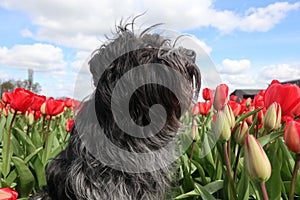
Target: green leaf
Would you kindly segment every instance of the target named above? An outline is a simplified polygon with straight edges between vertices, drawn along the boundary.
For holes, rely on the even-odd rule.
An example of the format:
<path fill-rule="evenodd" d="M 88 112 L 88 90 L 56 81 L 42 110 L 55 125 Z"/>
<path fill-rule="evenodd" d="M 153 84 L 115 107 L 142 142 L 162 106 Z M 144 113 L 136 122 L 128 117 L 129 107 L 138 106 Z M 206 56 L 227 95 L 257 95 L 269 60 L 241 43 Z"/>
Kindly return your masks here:
<path fill-rule="evenodd" d="M 268 194 L 270 199 L 280 199 L 281 195 L 282 181 L 280 171 L 281 173 L 282 159 L 282 153 L 280 149 L 279 147 L 278 149 L 278 143 L 272 143 L 269 147 L 268 149 L 270 150 L 270 160 L 272 168 L 272 173 L 270 179 L 266 182 L 266 186 Z"/>
<path fill-rule="evenodd" d="M 182 162 L 183 178 L 183 186 L 184 192 L 188 192 L 193 190 L 194 188 L 194 182 L 190 174 L 189 167 L 188 169 L 189 164 L 189 160 L 187 156 L 188 155 L 182 155 L 181 158 Z"/>
<path fill-rule="evenodd" d="M 2 141 L 3 133 L 4 128 L 6 123 L 6 117 L 4 117 L 3 114 L 0 120 L 0 141 Z"/>
<path fill-rule="evenodd" d="M 14 130 L 16 131 L 13 132 L 15 137 L 16 137 L 16 139 L 22 142 L 26 147 L 26 148 L 30 154 L 31 153 L 33 152 L 37 149 L 36 148 L 32 142 L 29 136 L 22 130 L 18 127 L 14 127 Z"/>
<path fill-rule="evenodd" d="M 191 197 L 200 196 L 200 192 L 199 194 L 198 191 L 194 190 L 189 192 L 188 192 L 184 194 L 182 194 L 176 197 L 174 200 L 185 199 Z"/>
<path fill-rule="evenodd" d="M 257 113 L 264 108 L 259 108 L 257 109 L 256 109 L 252 111 L 245 114 L 239 115 L 236 120 L 235 125 L 236 126 L 242 121 L 248 117 Z"/>
<path fill-rule="evenodd" d="M 30 160 L 42 150 L 43 150 L 43 147 L 39 147 L 41 148 L 38 148 L 33 152 L 27 156 L 24 160 L 25 163 L 28 163 L 29 159 Z"/>
<path fill-rule="evenodd" d="M 28 197 L 31 193 L 34 186 L 35 179 L 30 170 L 27 166 L 25 162 L 21 159 L 17 157 L 12 157 L 12 161 L 13 161 L 17 170 L 18 176 L 19 181 L 18 182 L 17 189 L 20 195 L 20 197 Z"/>
<path fill-rule="evenodd" d="M 249 198 L 249 177 L 247 173 L 245 168 L 243 168 L 240 180 L 238 182 L 237 191 L 238 195 L 238 199 L 243 200 L 248 200 Z"/>
<path fill-rule="evenodd" d="M 259 143 L 260 141 L 261 146 L 264 146 L 270 142 L 282 136 L 283 136 L 284 133 L 282 132 L 273 132 L 270 134 L 268 134 L 265 136 L 258 138 Z"/>
<path fill-rule="evenodd" d="M 10 169 L 11 158 L 12 154 L 12 150 L 11 145 L 9 145 L 7 144 L 11 142 L 10 136 L 8 132 L 9 131 L 4 130 L 3 135 L 3 141 L 2 158 L 2 173 L 4 178 L 6 178 L 9 173 Z"/>
<path fill-rule="evenodd" d="M 199 193 L 202 198 L 202 199 L 209 200 L 215 200 L 215 198 L 202 186 L 196 183 L 195 186 L 195 190 Z"/>
<path fill-rule="evenodd" d="M 34 160 L 32 161 L 35 171 L 34 170 L 35 174 L 35 175 L 37 179 L 39 188 L 40 190 L 42 187 L 42 186 L 46 185 L 46 175 L 44 166 L 42 162 L 38 156 L 32 159 Z"/>
<path fill-rule="evenodd" d="M 192 162 L 196 167 L 197 168 L 201 178 L 202 182 L 202 183 L 206 185 L 207 183 L 206 176 L 205 178 L 205 173 L 202 167 L 197 161 L 193 160 L 192 161 Z"/>
<path fill-rule="evenodd" d="M 211 194 L 212 194 L 223 188 L 224 181 L 222 180 L 217 180 L 215 181 L 210 183 L 204 186 L 205 189 Z"/>

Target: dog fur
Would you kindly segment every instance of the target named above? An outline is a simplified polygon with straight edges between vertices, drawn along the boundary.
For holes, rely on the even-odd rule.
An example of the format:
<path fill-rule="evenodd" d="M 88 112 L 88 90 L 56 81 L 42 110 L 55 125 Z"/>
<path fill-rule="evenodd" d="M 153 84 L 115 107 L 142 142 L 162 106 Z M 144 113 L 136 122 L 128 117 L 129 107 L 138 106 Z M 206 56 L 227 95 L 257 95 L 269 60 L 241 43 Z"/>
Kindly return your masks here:
<path fill-rule="evenodd" d="M 181 124 L 179 120 L 182 114 L 189 108 L 193 95 L 198 95 L 200 88 L 200 72 L 195 63 L 195 52 L 184 48 L 174 48 L 174 43 L 158 34 L 150 33 L 156 26 L 151 27 L 138 34 L 129 28 L 134 22 L 117 26 L 115 35 L 93 53 L 92 58 L 89 63 L 91 72 L 93 76 L 93 81 L 96 88 L 89 100 L 84 102 L 75 120 L 75 124 L 72 129 L 69 144 L 58 156 L 49 163 L 46 173 L 47 179 L 47 185 L 42 192 L 31 198 L 46 200 L 126 200 L 151 200 L 166 199 L 166 193 L 170 193 L 170 179 L 174 174 L 174 165 L 142 172 L 134 173 L 116 169 L 109 163 L 104 163 L 94 155 L 82 140 L 85 134 L 90 134 L 96 142 L 104 139 L 98 136 L 100 126 L 103 131 L 104 135 L 116 146 L 129 152 L 142 153 L 156 151 L 168 144 L 175 136 Z M 147 77 L 154 77 L 154 79 L 162 79 L 168 76 L 168 67 L 177 71 L 186 79 L 187 83 L 183 82 L 175 83 L 179 94 L 187 99 L 185 105 L 180 107 L 180 101 L 171 90 L 158 84 L 146 84 L 136 90 L 130 98 L 129 109 L 131 117 L 135 123 L 141 126 L 145 126 L 152 122 L 149 116 L 149 109 L 152 105 L 159 104 L 163 106 L 167 115 L 166 123 L 158 133 L 150 137 L 144 138 L 134 137 L 121 130 L 115 122 L 111 108 L 111 99 L 113 89 L 120 78 L 137 66 L 156 63 L 167 66 L 163 74 L 151 70 L 138 78 L 147 81 Z M 104 155 L 113 162 L 118 159 L 122 159 L 122 155 L 115 155 L 108 145 L 102 144 L 100 155 Z M 164 163 L 166 158 L 165 154 L 156 157 L 156 163 Z M 125 106 L 120 98 L 119 103 L 113 106 Z M 96 120 L 90 115 L 94 111 L 96 115 Z M 159 118 L 161 113 L 153 113 Z"/>

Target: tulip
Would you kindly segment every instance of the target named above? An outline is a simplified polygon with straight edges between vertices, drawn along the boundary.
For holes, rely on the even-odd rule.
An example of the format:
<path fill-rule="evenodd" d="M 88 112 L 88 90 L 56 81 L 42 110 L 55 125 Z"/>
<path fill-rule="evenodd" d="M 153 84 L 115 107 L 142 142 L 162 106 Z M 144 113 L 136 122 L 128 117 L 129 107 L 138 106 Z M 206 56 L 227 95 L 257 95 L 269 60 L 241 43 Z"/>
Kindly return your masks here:
<path fill-rule="evenodd" d="M 236 101 L 238 98 L 238 96 L 232 94 L 231 96 L 230 94 L 230 101 Z"/>
<path fill-rule="evenodd" d="M 220 138 L 222 142 L 228 141 L 231 135 L 231 129 L 229 121 L 227 118 L 226 113 L 222 112 L 224 111 L 219 111 L 216 117 L 216 122 L 214 127 L 214 131 L 218 136 L 219 134 L 221 138 Z"/>
<path fill-rule="evenodd" d="M 202 91 L 202 96 L 205 101 L 207 101 L 211 100 L 212 93 L 213 91 L 212 90 L 208 88 L 204 88 Z"/>
<path fill-rule="evenodd" d="M 218 111 L 221 110 L 228 101 L 228 90 L 229 90 L 227 85 L 225 84 L 219 84 L 221 85 L 217 86 L 214 97 L 213 104 L 214 108 Z"/>
<path fill-rule="evenodd" d="M 2 97 L 2 101 L 6 104 L 10 103 L 11 98 L 11 94 L 13 93 L 10 92 L 3 92 Z"/>
<path fill-rule="evenodd" d="M 284 137 L 285 143 L 289 149 L 293 152 L 300 153 L 300 123 L 299 121 L 291 120 L 291 122 L 290 120 L 285 128 L 284 135 Z"/>
<path fill-rule="evenodd" d="M 265 106 L 267 109 L 273 102 L 277 102 L 281 105 L 282 115 L 289 115 L 294 108 L 296 107 L 300 100 L 300 89 L 297 85 L 291 84 L 284 84 L 274 83 L 269 86 L 265 92 L 264 98 Z"/>
<path fill-rule="evenodd" d="M 14 190 L 10 188 L 0 188 L 0 200 L 16 200 L 18 196 L 18 195 L 17 191 Z"/>
<path fill-rule="evenodd" d="M 260 182 L 264 182 L 268 180 L 270 178 L 271 172 L 271 165 L 269 160 L 265 152 L 260 144 L 256 138 L 252 135 L 248 134 L 245 139 L 245 158 L 244 156 L 246 170 L 250 176 L 251 177 Z"/>
<path fill-rule="evenodd" d="M 263 121 L 264 128 L 268 131 L 276 130 L 280 127 L 281 123 L 281 109 L 280 105 L 276 102 L 275 102 L 271 104 L 267 110 Z"/>
<path fill-rule="evenodd" d="M 40 110 L 40 111 L 44 116 L 46 113 L 46 102 L 45 102 L 41 105 Z"/>
<path fill-rule="evenodd" d="M 64 110 L 65 104 L 63 100 L 56 100 L 52 97 L 50 97 L 50 98 L 46 100 L 45 110 L 45 114 L 52 116 L 55 116 L 63 112 Z M 43 114 L 42 108 L 41 111 Z"/>
<path fill-rule="evenodd" d="M 66 122 L 66 131 L 69 132 L 70 132 L 74 123 L 74 119 L 68 118 Z"/>
<path fill-rule="evenodd" d="M 240 103 L 238 103 L 234 101 L 229 101 L 228 103 L 230 106 L 235 117 L 236 117 L 240 114 L 241 108 L 241 107 Z"/>
<path fill-rule="evenodd" d="M 238 128 L 236 132 L 235 131 L 235 136 L 234 138 L 237 144 L 242 145 L 244 145 L 245 140 L 245 136 L 249 133 L 249 128 L 247 123 L 244 119 L 241 124 Z"/>
<path fill-rule="evenodd" d="M 25 116 L 26 120 L 29 125 L 32 125 L 34 122 L 34 111 L 29 109 L 30 110 L 26 111 Z"/>
<path fill-rule="evenodd" d="M 294 108 L 291 112 L 292 112 L 292 115 L 300 117 L 300 101 Z"/>
<path fill-rule="evenodd" d="M 205 115 L 209 114 L 210 110 L 212 106 L 212 102 L 211 101 L 208 101 L 204 102 L 198 102 L 199 112 L 200 114 Z"/>
<path fill-rule="evenodd" d="M 41 111 L 35 111 L 34 119 L 37 120 L 42 116 L 42 115 Z"/>
<path fill-rule="evenodd" d="M 71 108 L 73 105 L 73 99 L 69 98 L 66 98 L 65 101 L 65 105 L 67 108 Z"/>
<path fill-rule="evenodd" d="M 259 94 L 255 96 L 253 102 L 254 106 L 256 109 L 259 108 L 264 107 L 264 99 L 263 95 L 262 95 Z"/>
<path fill-rule="evenodd" d="M 198 104 L 195 104 L 193 107 L 191 112 L 192 116 L 195 116 L 199 114 L 199 108 Z"/>
<path fill-rule="evenodd" d="M 192 129 L 192 133 L 191 137 L 193 141 L 197 141 L 199 139 L 199 135 L 197 122 L 194 118 L 193 123 Z"/>
<path fill-rule="evenodd" d="M 223 111 L 226 115 L 226 117 L 228 121 L 228 123 L 231 129 L 235 126 L 235 117 L 231 108 L 229 104 L 226 104 L 223 109 Z"/>
<path fill-rule="evenodd" d="M 18 88 L 14 90 L 14 91 L 11 95 L 11 100 L 10 105 L 14 110 L 19 111 L 23 113 L 31 106 L 34 100 L 34 94 L 28 90 L 26 90 L 23 88 Z"/>
<path fill-rule="evenodd" d="M 32 105 L 31 106 L 32 109 L 36 111 L 40 111 L 41 107 L 41 106 L 46 100 L 46 96 L 40 95 L 34 95 L 34 100 Z"/>

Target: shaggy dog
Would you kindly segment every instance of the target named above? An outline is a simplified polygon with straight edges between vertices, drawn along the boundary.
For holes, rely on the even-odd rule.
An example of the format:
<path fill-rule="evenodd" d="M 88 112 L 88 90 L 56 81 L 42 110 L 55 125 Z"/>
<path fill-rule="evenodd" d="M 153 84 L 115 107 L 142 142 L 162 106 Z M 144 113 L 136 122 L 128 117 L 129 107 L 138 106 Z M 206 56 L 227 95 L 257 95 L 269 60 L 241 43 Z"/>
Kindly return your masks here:
<path fill-rule="evenodd" d="M 165 199 L 171 188 L 170 179 L 173 175 L 174 167 L 171 163 L 176 145 L 173 141 L 181 124 L 179 118 L 189 109 L 193 97 L 197 98 L 200 88 L 200 72 L 195 63 L 195 52 L 182 47 L 174 48 L 174 42 L 155 33 L 150 33 L 156 26 L 151 27 L 138 34 L 128 27 L 134 23 L 120 24 L 113 38 L 108 38 L 107 42 L 94 52 L 89 63 L 90 71 L 93 76 L 93 82 L 96 88 L 89 100 L 85 101 L 77 115 L 71 133 L 69 144 L 58 156 L 49 163 L 46 173 L 47 179 L 47 185 L 43 191 L 31 199 L 54 200 L 147 200 Z M 139 66 L 143 66 L 142 70 L 135 71 Z M 163 106 L 163 112 L 158 105 Z M 180 78 L 174 76 L 179 74 Z"/>

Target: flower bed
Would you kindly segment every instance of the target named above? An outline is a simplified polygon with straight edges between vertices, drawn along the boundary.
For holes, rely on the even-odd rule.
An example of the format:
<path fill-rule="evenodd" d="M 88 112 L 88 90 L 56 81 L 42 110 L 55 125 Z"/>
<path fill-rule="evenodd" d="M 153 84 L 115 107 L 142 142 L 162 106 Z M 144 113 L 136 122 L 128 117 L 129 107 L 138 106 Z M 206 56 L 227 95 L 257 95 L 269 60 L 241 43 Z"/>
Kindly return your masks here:
<path fill-rule="evenodd" d="M 178 175 L 176 179 L 179 185 L 174 188 L 169 196 L 174 199 L 289 199 L 300 198 L 300 177 L 299 173 L 300 151 L 300 88 L 295 85 L 287 84 L 283 85 L 274 80 L 271 85 L 252 99 L 239 99 L 235 96 L 228 97 L 228 87 L 224 84 L 219 85 L 215 90 L 203 88 L 203 101 L 192 107 L 190 112 L 181 118 L 183 125 L 189 127 L 183 134 L 179 134 L 180 141 L 189 141 L 189 148 L 183 151 L 178 161 Z M 45 170 L 47 165 L 67 144 L 70 131 L 72 127 L 75 107 L 79 107 L 79 103 L 72 99 L 61 100 L 38 95 L 19 87 L 13 93 L 4 92 L 0 104 L 0 154 L 1 177 L 0 188 L 0 199 L 7 199 L 26 198 L 38 191 L 46 184 Z"/>

